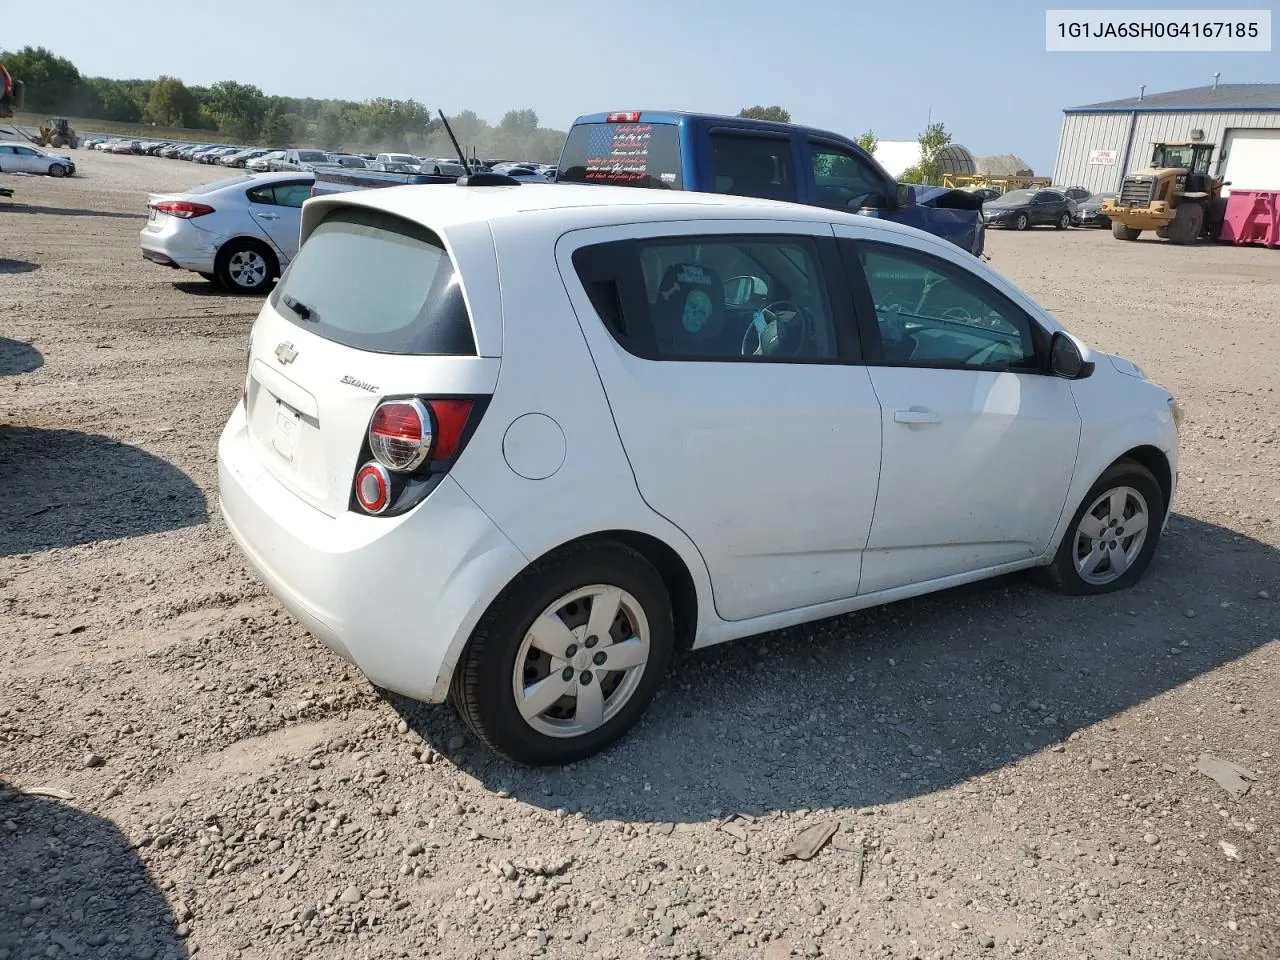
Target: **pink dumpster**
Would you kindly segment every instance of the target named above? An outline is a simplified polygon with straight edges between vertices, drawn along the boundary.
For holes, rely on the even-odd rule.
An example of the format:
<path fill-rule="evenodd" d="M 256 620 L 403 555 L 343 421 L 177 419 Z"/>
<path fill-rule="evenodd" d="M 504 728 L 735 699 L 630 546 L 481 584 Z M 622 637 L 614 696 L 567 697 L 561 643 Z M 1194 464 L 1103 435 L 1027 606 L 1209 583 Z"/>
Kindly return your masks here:
<path fill-rule="evenodd" d="M 1228 199 L 1226 211 L 1219 239 L 1237 244 L 1261 244 L 1271 248 L 1280 247 L 1280 191 L 1262 190 L 1233 190 Z"/>

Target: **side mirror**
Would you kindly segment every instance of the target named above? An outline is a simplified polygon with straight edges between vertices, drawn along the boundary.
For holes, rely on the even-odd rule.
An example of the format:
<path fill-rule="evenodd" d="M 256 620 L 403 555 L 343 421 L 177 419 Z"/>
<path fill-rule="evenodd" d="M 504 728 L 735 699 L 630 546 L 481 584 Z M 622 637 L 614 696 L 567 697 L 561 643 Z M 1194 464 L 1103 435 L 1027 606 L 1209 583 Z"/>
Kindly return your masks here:
<path fill-rule="evenodd" d="M 1070 380 L 1086 379 L 1094 372 L 1095 364 L 1084 360 L 1076 343 L 1062 331 L 1054 333 L 1051 341 L 1049 366 L 1051 374 Z"/>
<path fill-rule="evenodd" d="M 898 208 L 902 208 L 915 205 L 915 194 L 909 185 L 898 183 L 896 189 L 895 201 Z"/>

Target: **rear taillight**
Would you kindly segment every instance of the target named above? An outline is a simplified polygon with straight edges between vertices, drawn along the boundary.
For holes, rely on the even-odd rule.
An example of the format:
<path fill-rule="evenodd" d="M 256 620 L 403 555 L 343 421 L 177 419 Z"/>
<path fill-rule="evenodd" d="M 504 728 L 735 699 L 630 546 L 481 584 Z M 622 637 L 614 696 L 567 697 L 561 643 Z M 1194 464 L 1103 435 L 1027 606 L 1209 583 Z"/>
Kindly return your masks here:
<path fill-rule="evenodd" d="M 174 200 L 170 201 L 160 201 L 149 205 L 154 209 L 162 213 L 182 219 L 190 219 L 210 214 L 215 212 L 214 208 L 205 204 L 182 200 Z"/>
<path fill-rule="evenodd" d="M 486 404 L 486 398 L 406 398 L 384 401 L 374 410 L 367 433 L 367 442 L 360 459 L 362 465 L 356 474 L 352 498 L 360 509 L 369 514 L 401 514 L 421 501 L 448 470 L 462 450 L 478 417 Z"/>
<path fill-rule="evenodd" d="M 606 120 L 610 123 L 639 123 L 642 114 L 638 111 L 616 111 L 608 114 Z"/>
<path fill-rule="evenodd" d="M 386 469 L 378 463 L 366 463 L 357 473 L 355 484 L 355 496 L 361 507 L 367 512 L 373 514 L 382 513 L 390 503 L 391 489 L 391 481 Z"/>
<path fill-rule="evenodd" d="M 421 401 L 414 399 L 385 402 L 376 409 L 369 427 L 369 445 L 374 456 L 385 468 L 401 472 L 410 472 L 426 461 L 431 452 L 433 435 L 430 415 Z"/>

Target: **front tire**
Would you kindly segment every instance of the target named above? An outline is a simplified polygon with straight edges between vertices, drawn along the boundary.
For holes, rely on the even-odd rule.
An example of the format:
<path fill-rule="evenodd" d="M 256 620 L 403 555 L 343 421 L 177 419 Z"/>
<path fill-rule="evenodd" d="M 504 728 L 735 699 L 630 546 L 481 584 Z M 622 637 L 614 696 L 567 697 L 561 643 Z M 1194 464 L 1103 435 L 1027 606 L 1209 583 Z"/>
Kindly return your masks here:
<path fill-rule="evenodd" d="M 215 265 L 215 275 L 224 288 L 231 292 L 250 294 L 261 294 L 269 288 L 277 273 L 276 258 L 264 244 L 243 238 L 229 242 L 219 251 Z"/>
<path fill-rule="evenodd" d="M 614 540 L 577 544 L 532 565 L 500 594 L 476 627 L 452 677 L 451 701 L 475 736 L 493 750 L 517 762 L 530 765 L 566 764 L 593 755 L 623 735 L 639 718 L 661 683 L 674 649 L 674 626 L 670 599 L 660 575 L 640 553 Z"/>
<path fill-rule="evenodd" d="M 1170 243 L 1180 245 L 1192 244 L 1198 239 L 1204 224 L 1204 211 L 1199 205 L 1191 204 L 1183 204 L 1176 209 L 1174 218 L 1167 227 L 1167 237 Z"/>
<path fill-rule="evenodd" d="M 1142 231 L 1140 229 L 1129 227 L 1118 221 L 1112 221 L 1111 226 L 1113 237 L 1120 240 L 1131 241 L 1138 239 Z"/>
<path fill-rule="evenodd" d="M 54 163 L 56 164 L 51 164 L 48 170 L 48 175 L 52 177 L 59 178 L 66 176 L 66 169 L 61 163 Z"/>
<path fill-rule="evenodd" d="M 1160 486 L 1147 468 L 1134 461 L 1121 460 L 1107 469 L 1086 495 L 1069 525 L 1052 563 L 1044 572 L 1045 583 L 1057 592 L 1073 595 L 1095 595 L 1128 588 L 1139 580 L 1149 565 L 1159 540 L 1165 516 L 1164 498 Z"/>

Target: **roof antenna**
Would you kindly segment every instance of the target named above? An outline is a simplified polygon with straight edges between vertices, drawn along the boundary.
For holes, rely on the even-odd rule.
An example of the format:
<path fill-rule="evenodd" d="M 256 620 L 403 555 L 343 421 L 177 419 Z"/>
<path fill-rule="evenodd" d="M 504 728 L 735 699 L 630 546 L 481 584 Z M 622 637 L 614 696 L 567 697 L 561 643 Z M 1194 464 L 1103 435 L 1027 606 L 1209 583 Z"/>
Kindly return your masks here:
<path fill-rule="evenodd" d="M 1221 72 L 1216 72 L 1212 75 L 1213 77 L 1213 90 L 1217 91 L 1219 79 L 1221 75 Z"/>
<path fill-rule="evenodd" d="M 1146 85 L 1140 85 L 1140 91 L 1138 99 L 1140 101 L 1144 100 L 1145 89 Z"/>
<path fill-rule="evenodd" d="M 469 170 L 467 159 L 452 130 L 442 109 L 437 109 L 445 129 L 456 151 L 462 165 Z"/>

